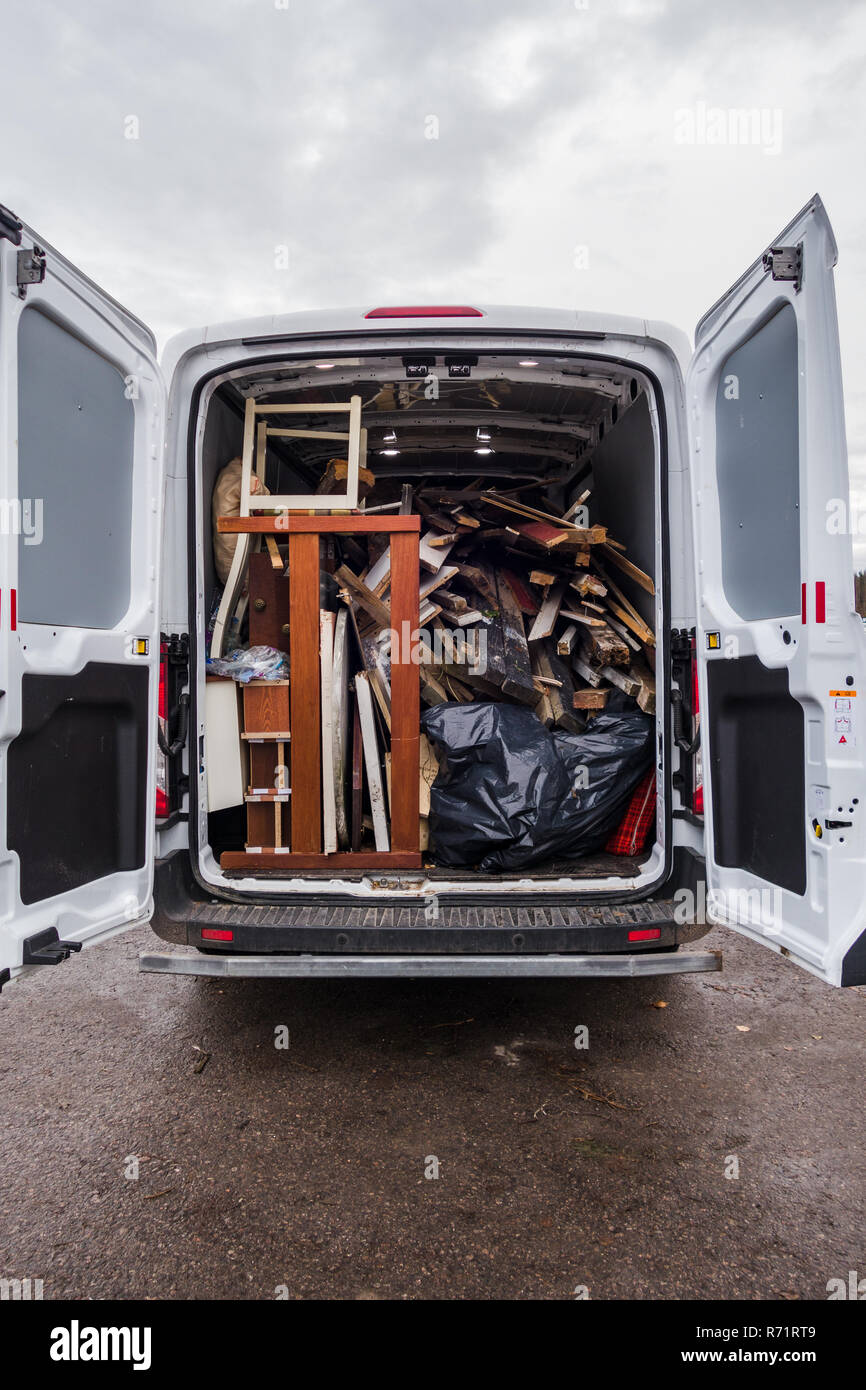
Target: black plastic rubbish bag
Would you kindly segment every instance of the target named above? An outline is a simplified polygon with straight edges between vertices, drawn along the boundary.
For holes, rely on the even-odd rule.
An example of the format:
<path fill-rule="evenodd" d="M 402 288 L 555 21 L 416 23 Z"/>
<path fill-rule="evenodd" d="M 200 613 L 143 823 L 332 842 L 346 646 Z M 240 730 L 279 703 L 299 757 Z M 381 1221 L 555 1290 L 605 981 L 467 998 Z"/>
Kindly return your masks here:
<path fill-rule="evenodd" d="M 441 766 L 431 791 L 431 854 L 437 864 L 456 866 L 476 865 L 483 871 L 513 870 L 559 857 L 578 857 L 601 848 L 622 817 L 633 789 L 652 765 L 656 722 L 618 692 L 582 735 L 548 730 L 528 708 L 495 702 L 442 703 L 423 712 L 422 727 L 436 747 Z"/>

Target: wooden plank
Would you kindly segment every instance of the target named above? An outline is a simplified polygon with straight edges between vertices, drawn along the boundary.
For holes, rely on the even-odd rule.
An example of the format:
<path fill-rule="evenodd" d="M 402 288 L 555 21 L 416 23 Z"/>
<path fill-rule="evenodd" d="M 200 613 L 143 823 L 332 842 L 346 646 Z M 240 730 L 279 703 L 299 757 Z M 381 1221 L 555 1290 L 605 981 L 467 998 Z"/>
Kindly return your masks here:
<path fill-rule="evenodd" d="M 360 852 L 362 833 L 363 798 L 363 752 L 360 722 L 357 699 L 353 699 L 352 767 L 351 831 L 351 842 L 350 847 L 353 852 Z"/>
<path fill-rule="evenodd" d="M 323 848 L 325 853 L 334 853 L 337 849 L 336 816 L 336 800 L 333 753 L 333 656 L 335 613 L 320 609 L 319 631 L 320 635 L 320 675 L 321 721 L 323 832 Z"/>
<path fill-rule="evenodd" d="M 355 534 L 420 532 L 421 518 L 417 515 L 386 517 L 362 514 L 339 516 L 308 516 L 301 513 L 283 512 L 273 516 L 221 517 L 217 519 L 217 532 L 229 534 L 251 534 L 284 533 L 294 534 L 315 533 Z"/>
<path fill-rule="evenodd" d="M 391 622 L 392 631 L 391 670 L 391 757 L 392 763 L 391 846 L 395 853 L 417 851 L 419 847 L 419 782 L 420 736 L 419 669 L 414 659 L 419 619 L 419 554 L 417 537 L 399 534 L 392 537 Z"/>
<path fill-rule="evenodd" d="M 574 691 L 573 683 L 567 668 L 551 650 L 552 643 L 543 643 L 535 646 L 531 656 L 533 673 L 547 683 L 546 697 L 554 725 L 570 732 L 580 733 L 583 728 L 582 721 L 574 716 L 572 699 Z"/>
<path fill-rule="evenodd" d="M 629 649 L 620 637 L 610 628 L 605 624 L 600 627 L 592 627 L 589 631 L 588 635 L 591 646 L 593 660 L 600 666 L 628 666 L 630 659 Z"/>
<path fill-rule="evenodd" d="M 606 542 L 602 547 L 605 557 L 649 594 L 655 596 L 655 586 L 651 577 L 641 570 L 610 544 Z"/>
<path fill-rule="evenodd" d="M 521 611 L 509 585 L 499 576 L 496 580 L 504 663 L 504 675 L 500 687 L 504 695 L 510 695 L 521 703 L 534 704 L 538 697 L 533 683 L 529 652 Z M 495 679 L 490 673 L 490 652 L 488 639 L 488 666 L 487 679 Z"/>
<path fill-rule="evenodd" d="M 359 672 L 354 679 L 360 716 L 365 765 L 373 819 L 375 844 L 377 852 L 384 853 L 389 850 L 388 831 L 380 757 L 369 680 L 366 672 Z"/>
<path fill-rule="evenodd" d="M 580 613 L 574 610 L 562 608 L 559 615 L 589 628 L 600 628 L 606 626 L 602 619 L 592 617 L 588 614 L 584 613 Z"/>
<path fill-rule="evenodd" d="M 592 711 L 603 709 L 610 693 L 608 689 L 591 689 L 576 690 L 573 695 L 573 707 L 577 710 Z"/>
<path fill-rule="evenodd" d="M 273 535 L 269 534 L 265 536 L 267 551 L 270 557 L 271 563 L 273 568 L 281 573 L 284 571 L 284 563 L 276 541 Z"/>
<path fill-rule="evenodd" d="M 655 677 L 642 660 L 638 659 L 632 662 L 629 674 L 641 684 L 636 698 L 639 708 L 649 714 L 654 714 L 656 709 L 656 696 Z"/>
<path fill-rule="evenodd" d="M 574 645 L 577 633 L 577 626 L 572 622 L 561 634 L 557 641 L 557 653 L 561 656 L 566 657 L 570 656 Z"/>
<path fill-rule="evenodd" d="M 530 643 L 537 642 L 546 638 L 552 634 L 558 619 L 563 599 L 564 589 L 564 584 L 557 584 L 550 588 L 530 630 L 528 637 Z"/>
<path fill-rule="evenodd" d="M 374 594 L 347 566 L 343 565 L 335 572 L 335 578 L 357 603 L 368 613 L 372 616 L 380 628 L 388 628 L 391 624 L 391 615 L 389 606 Z"/>
<path fill-rule="evenodd" d="M 535 598 L 518 575 L 512 571 L 504 568 L 500 572 L 511 589 L 522 613 L 527 616 L 535 617 L 539 611 L 539 606 Z"/>
<path fill-rule="evenodd" d="M 291 780 L 294 800 L 292 849 L 299 852 L 318 854 L 322 851 L 321 818 L 322 814 L 320 748 L 321 741 L 319 681 L 319 537 L 317 533 L 296 533 L 289 536 L 290 601 L 290 655 L 292 688 L 304 695 L 291 701 Z"/>
<path fill-rule="evenodd" d="M 600 686 L 601 682 L 601 675 L 578 656 L 572 655 L 572 665 L 577 674 L 591 686 L 596 687 Z"/>
<path fill-rule="evenodd" d="M 340 852 L 333 854 L 280 851 L 264 848 L 260 852 L 228 851 L 223 853 L 220 858 L 221 867 L 230 870 L 262 871 L 285 870 L 293 872 L 302 869 L 333 871 L 338 874 L 341 870 L 393 869 L 414 869 L 422 867 L 422 857 L 420 852 L 387 853 L 383 852 Z"/>
<path fill-rule="evenodd" d="M 601 665 L 600 674 L 605 679 L 629 696 L 636 696 L 641 688 L 641 682 L 627 673 L 608 665 Z"/>
<path fill-rule="evenodd" d="M 529 576 L 529 582 L 536 585 L 547 587 L 557 581 L 557 574 L 539 570 L 532 570 Z"/>

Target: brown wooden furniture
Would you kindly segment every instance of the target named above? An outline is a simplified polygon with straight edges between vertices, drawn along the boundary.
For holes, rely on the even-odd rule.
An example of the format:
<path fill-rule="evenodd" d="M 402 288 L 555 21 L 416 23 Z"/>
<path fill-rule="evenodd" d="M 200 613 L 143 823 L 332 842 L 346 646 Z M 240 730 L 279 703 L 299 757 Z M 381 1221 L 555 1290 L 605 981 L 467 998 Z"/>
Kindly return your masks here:
<path fill-rule="evenodd" d="M 291 777 L 291 848 L 276 845 L 253 852 L 224 852 L 220 864 L 227 869 L 322 869 L 413 868 L 422 865 L 419 844 L 419 787 L 420 745 L 419 671 L 417 664 L 420 518 L 416 515 L 332 516 L 285 513 L 274 516 L 244 516 L 218 519 L 218 530 L 230 533 L 288 535 L 290 584 L 289 641 L 291 674 L 290 747 Z M 386 852 L 347 851 L 323 853 L 322 808 L 319 593 L 321 536 L 365 533 L 388 535 L 391 552 L 390 623 L 392 634 L 391 677 L 391 764 L 390 849 Z"/>

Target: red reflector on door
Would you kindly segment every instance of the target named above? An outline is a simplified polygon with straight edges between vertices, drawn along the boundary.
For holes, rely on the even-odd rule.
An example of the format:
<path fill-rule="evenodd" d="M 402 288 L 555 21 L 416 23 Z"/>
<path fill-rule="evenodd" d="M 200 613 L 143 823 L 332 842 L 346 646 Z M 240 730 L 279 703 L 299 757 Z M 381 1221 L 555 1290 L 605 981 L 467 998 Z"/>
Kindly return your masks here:
<path fill-rule="evenodd" d="M 212 929 L 206 928 L 201 931 L 202 940 L 225 941 L 233 941 L 233 930 L 229 929 Z"/>
<path fill-rule="evenodd" d="M 644 929 L 629 931 L 628 936 L 628 941 L 658 940 L 661 935 L 661 931 L 658 927 L 653 929 Z"/>
<path fill-rule="evenodd" d="M 816 613 L 815 617 L 816 623 L 825 623 L 826 619 L 826 588 L 824 580 L 816 582 Z"/>
<path fill-rule="evenodd" d="M 451 317 L 483 317 L 482 311 L 470 306 L 403 306 L 399 307 L 378 307 L 365 314 L 365 319 L 398 318 L 428 318 Z"/>
<path fill-rule="evenodd" d="M 804 581 L 801 586 L 801 620 L 804 625 L 807 621 L 807 586 Z"/>

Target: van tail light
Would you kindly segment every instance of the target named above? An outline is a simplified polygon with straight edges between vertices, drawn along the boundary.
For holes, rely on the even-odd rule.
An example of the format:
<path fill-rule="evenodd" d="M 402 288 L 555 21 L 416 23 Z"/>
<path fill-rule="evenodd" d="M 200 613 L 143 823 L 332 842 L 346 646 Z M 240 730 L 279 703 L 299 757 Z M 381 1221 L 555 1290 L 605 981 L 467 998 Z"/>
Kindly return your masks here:
<path fill-rule="evenodd" d="M 155 812 L 157 819 L 164 819 L 170 814 L 168 779 L 168 755 L 162 751 L 168 740 L 167 715 L 167 643 L 162 641 L 160 647 L 158 712 L 158 724 L 159 734 L 156 758 L 156 797 Z"/>
<path fill-rule="evenodd" d="M 365 319 L 418 318 L 445 318 L 468 317 L 483 317 L 482 311 L 470 306 L 438 305 L 440 306 L 416 306 L 382 307 L 374 308 L 365 314 Z"/>

